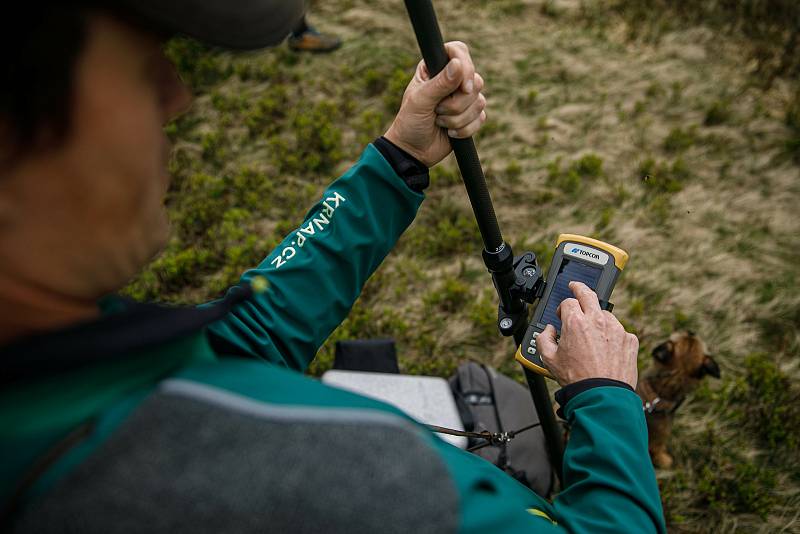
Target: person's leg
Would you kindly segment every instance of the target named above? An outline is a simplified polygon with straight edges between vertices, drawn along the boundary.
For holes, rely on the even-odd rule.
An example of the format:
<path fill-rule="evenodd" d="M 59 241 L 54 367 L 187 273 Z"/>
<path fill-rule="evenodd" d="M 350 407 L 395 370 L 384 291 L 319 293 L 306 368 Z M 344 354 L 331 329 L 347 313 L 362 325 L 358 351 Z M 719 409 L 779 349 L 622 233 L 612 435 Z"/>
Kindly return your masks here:
<path fill-rule="evenodd" d="M 292 32 L 288 39 L 288 44 L 291 49 L 296 51 L 319 52 L 329 52 L 341 47 L 341 40 L 334 35 L 319 33 L 313 27 L 309 25 L 305 16 L 304 16 Z"/>
<path fill-rule="evenodd" d="M 307 22 L 305 15 L 304 15 L 297 25 L 292 31 L 292 36 L 297 37 L 310 30 L 310 28 Z"/>

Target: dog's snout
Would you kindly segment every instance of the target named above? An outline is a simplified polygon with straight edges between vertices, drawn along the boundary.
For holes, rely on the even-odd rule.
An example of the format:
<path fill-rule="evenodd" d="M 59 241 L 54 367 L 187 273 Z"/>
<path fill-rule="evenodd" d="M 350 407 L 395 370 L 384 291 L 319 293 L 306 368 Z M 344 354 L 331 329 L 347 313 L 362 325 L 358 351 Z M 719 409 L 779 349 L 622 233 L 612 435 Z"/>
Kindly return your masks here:
<path fill-rule="evenodd" d="M 652 356 L 658 361 L 662 363 L 666 363 L 672 355 L 672 344 L 668 341 L 661 344 L 654 348 L 652 352 Z"/>
<path fill-rule="evenodd" d="M 715 360 L 709 355 L 705 355 L 703 362 L 702 369 L 704 373 L 718 379 L 721 377 L 721 372 L 719 367 Z"/>

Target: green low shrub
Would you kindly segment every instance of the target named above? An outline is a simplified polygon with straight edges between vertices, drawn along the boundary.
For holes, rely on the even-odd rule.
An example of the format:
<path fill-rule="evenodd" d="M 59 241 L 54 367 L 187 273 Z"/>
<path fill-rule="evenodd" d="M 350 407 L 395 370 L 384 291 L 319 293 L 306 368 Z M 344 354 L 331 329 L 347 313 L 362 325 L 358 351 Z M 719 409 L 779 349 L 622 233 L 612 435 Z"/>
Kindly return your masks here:
<path fill-rule="evenodd" d="M 639 179 L 644 186 L 647 192 L 658 194 L 661 193 L 674 193 L 682 190 L 684 183 L 690 178 L 690 171 L 684 161 L 680 157 L 671 163 L 665 162 L 660 162 L 652 158 L 648 158 L 640 164 L 637 173 Z"/>
<path fill-rule="evenodd" d="M 210 261 L 213 256 L 210 251 L 193 247 L 189 247 L 184 249 L 164 254 L 153 263 L 150 268 L 156 275 L 158 279 L 158 292 L 162 294 L 179 290 L 187 286 L 193 286 L 198 278 L 197 274 L 219 265 Z"/>
<path fill-rule="evenodd" d="M 296 156 L 297 168 L 287 170 L 303 173 L 322 173 L 329 174 L 332 170 L 333 165 L 339 162 L 343 156 L 341 149 L 342 133 L 335 121 L 341 117 L 341 108 L 333 101 L 324 100 L 308 107 L 297 109 L 290 117 L 289 126 L 295 138 L 295 142 L 292 152 Z"/>
<path fill-rule="evenodd" d="M 499 334 L 498 323 L 498 303 L 494 300 L 495 298 L 493 294 L 491 298 L 481 298 L 472 302 L 467 309 L 467 316 L 473 327 L 471 334 L 474 339 L 476 344 L 483 346 L 487 346 L 491 343 L 503 339 Z"/>
<path fill-rule="evenodd" d="M 761 465 L 755 460 L 747 457 L 741 453 L 741 443 L 721 438 L 714 427 L 708 429 L 693 454 L 697 466 L 695 482 L 695 489 L 699 504 L 718 516 L 734 513 L 753 513 L 765 518 L 775 503 L 776 478 L 774 471 Z"/>
<path fill-rule="evenodd" d="M 289 96 L 285 85 L 272 85 L 266 90 L 260 96 L 244 115 L 244 122 L 251 136 L 271 135 L 283 125 L 282 121 L 285 119 L 287 110 L 289 106 Z"/>
<path fill-rule="evenodd" d="M 519 161 L 515 159 L 511 159 L 507 164 L 504 173 L 507 179 L 512 182 L 517 182 L 522 174 L 522 167 Z"/>
<path fill-rule="evenodd" d="M 726 100 L 716 100 L 708 106 L 705 112 L 704 125 L 709 126 L 714 126 L 723 124 L 729 121 L 732 115 L 730 107 L 730 103 Z"/>
<path fill-rule="evenodd" d="M 522 96 L 518 97 L 517 102 L 520 107 L 521 108 L 529 112 L 534 110 L 538 99 L 539 95 L 538 91 L 531 89 L 526 93 Z"/>
<path fill-rule="evenodd" d="M 800 90 L 798 90 L 795 95 L 793 100 L 788 104 L 785 116 L 785 123 L 789 130 L 789 134 L 785 143 L 786 150 L 796 163 L 800 165 Z"/>
<path fill-rule="evenodd" d="M 385 86 L 383 97 L 383 101 L 386 111 L 394 116 L 400 108 L 404 92 L 413 74 L 408 68 L 396 68 L 389 76 Z"/>
<path fill-rule="evenodd" d="M 428 293 L 423 299 L 424 305 L 437 311 L 450 314 L 458 312 L 464 308 L 470 298 L 470 287 L 460 279 L 452 277 L 447 277 L 440 287 Z"/>
<path fill-rule="evenodd" d="M 670 131 L 663 144 L 665 150 L 669 152 L 676 152 L 683 151 L 691 147 L 696 141 L 696 127 L 686 128 L 676 127 Z"/>
<path fill-rule="evenodd" d="M 365 146 L 384 133 L 384 129 L 386 125 L 387 120 L 384 114 L 380 110 L 370 108 L 363 111 L 356 119 L 354 126 L 357 133 L 357 138 L 359 146 Z"/>
<path fill-rule="evenodd" d="M 583 186 L 584 181 L 599 178 L 603 172 L 602 166 L 604 161 L 598 156 L 590 153 L 583 156 L 577 160 L 573 161 L 566 169 L 561 169 L 561 159 L 558 158 L 547 165 L 547 175 L 548 184 L 561 191 L 568 194 L 573 194 L 578 192 Z"/>
<path fill-rule="evenodd" d="M 220 129 L 203 135 L 201 139 L 201 148 L 203 160 L 213 165 L 214 167 L 219 168 L 224 164 L 228 154 L 225 137 Z"/>
<path fill-rule="evenodd" d="M 760 439 L 762 445 L 768 448 L 771 454 L 781 454 L 781 461 L 787 460 L 784 455 L 787 451 L 797 459 L 797 448 L 800 444 L 800 393 L 788 377 L 766 353 L 756 353 L 746 357 L 744 364 L 745 376 L 737 380 L 729 396 L 729 402 L 737 405 L 739 424 L 749 430 Z"/>
<path fill-rule="evenodd" d="M 182 79 L 188 83 L 196 92 L 200 92 L 230 77 L 234 70 L 229 63 L 223 60 L 217 51 L 193 39 L 186 37 L 177 37 L 168 41 L 165 46 L 165 54 L 175 65 Z"/>
<path fill-rule="evenodd" d="M 443 162 L 434 167 L 430 171 L 431 184 L 436 188 L 449 186 L 460 185 L 462 184 L 461 174 L 455 165 L 448 165 Z"/>
<path fill-rule="evenodd" d="M 581 176 L 589 178 L 596 178 L 602 175 L 602 170 L 603 160 L 598 156 L 592 153 L 585 155 L 572 164 L 571 168 Z"/>
<path fill-rule="evenodd" d="M 479 251 L 482 246 L 480 235 L 472 213 L 448 200 L 444 200 L 435 205 L 429 205 L 423 216 L 403 240 L 407 245 L 412 247 L 415 255 L 431 258 L 440 258 L 463 253 L 470 250 Z"/>

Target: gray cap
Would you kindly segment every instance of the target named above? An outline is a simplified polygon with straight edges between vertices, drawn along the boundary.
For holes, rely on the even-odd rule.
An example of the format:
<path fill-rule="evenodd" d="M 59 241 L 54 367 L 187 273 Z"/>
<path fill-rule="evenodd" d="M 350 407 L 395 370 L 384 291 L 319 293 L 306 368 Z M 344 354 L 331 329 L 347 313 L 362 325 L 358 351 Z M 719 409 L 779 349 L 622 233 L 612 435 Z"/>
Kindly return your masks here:
<path fill-rule="evenodd" d="M 237 49 L 253 49 L 276 45 L 283 41 L 301 19 L 305 11 L 305 2 L 301 0 L 124 0 L 117 5 L 139 18 L 163 31 L 188 35 L 208 44 Z"/>

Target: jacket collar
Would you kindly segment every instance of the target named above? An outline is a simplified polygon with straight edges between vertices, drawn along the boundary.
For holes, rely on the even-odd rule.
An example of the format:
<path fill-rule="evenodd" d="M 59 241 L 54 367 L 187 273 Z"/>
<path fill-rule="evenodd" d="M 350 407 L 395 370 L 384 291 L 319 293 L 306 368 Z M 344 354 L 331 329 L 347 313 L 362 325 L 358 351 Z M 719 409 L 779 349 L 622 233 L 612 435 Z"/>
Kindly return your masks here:
<path fill-rule="evenodd" d="M 249 298 L 254 293 L 250 285 L 242 284 L 231 289 L 224 298 L 212 304 L 196 307 L 180 307 L 138 302 L 120 297 L 114 297 L 122 310 L 103 316 L 96 320 L 15 341 L 0 348 L 0 386 L 4 387 L 30 379 L 55 375 L 132 354 L 196 332 L 224 317 L 233 307 Z"/>

